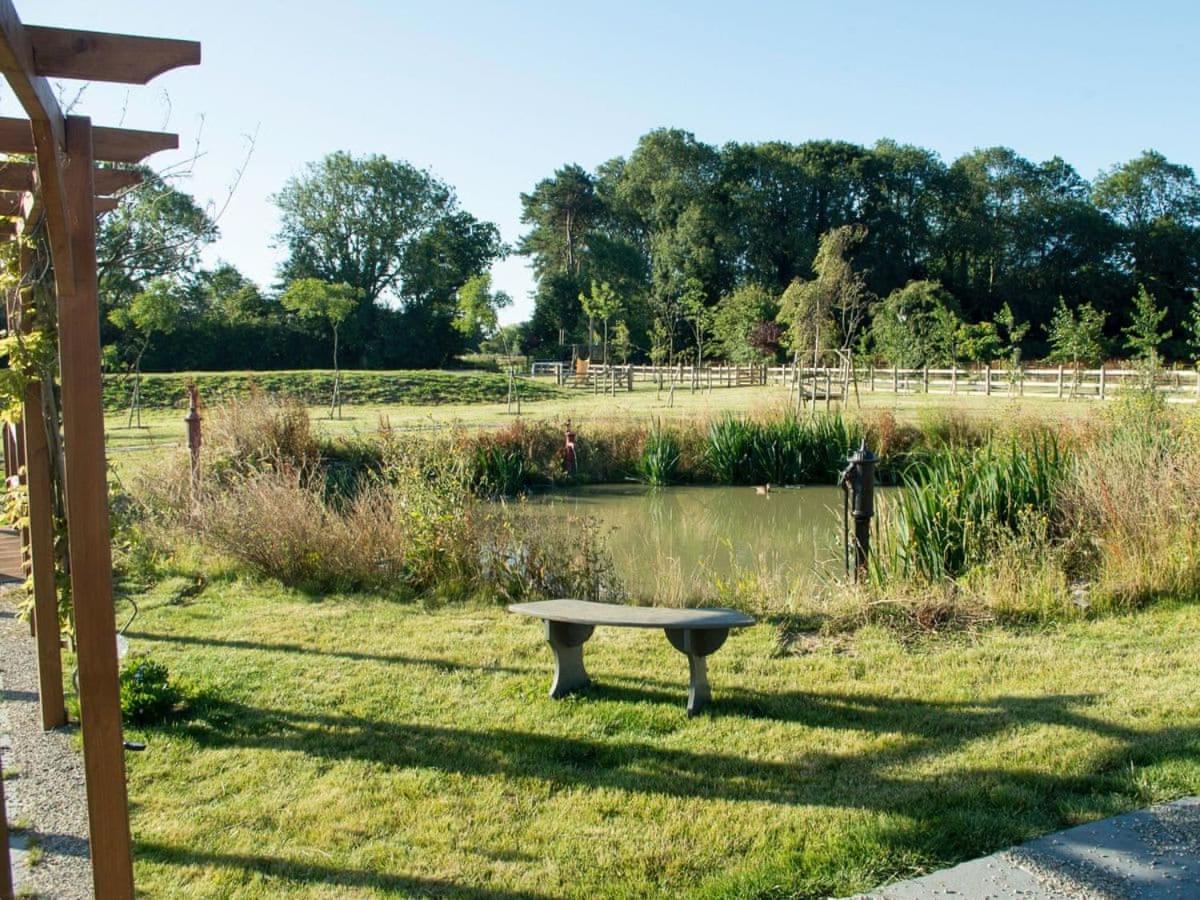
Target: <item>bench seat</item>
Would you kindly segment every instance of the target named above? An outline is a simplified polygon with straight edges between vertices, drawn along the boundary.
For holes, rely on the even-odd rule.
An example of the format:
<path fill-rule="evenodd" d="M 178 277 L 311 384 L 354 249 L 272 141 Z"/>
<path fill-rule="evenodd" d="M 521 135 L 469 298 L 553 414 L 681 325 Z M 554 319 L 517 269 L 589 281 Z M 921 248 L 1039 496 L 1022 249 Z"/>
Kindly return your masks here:
<path fill-rule="evenodd" d="M 694 715 L 712 698 L 707 676 L 706 658 L 723 645 L 731 629 L 755 625 L 754 617 L 735 610 L 722 608 L 688 609 L 631 606 L 570 599 L 559 599 L 509 605 L 510 612 L 541 619 L 546 629 L 546 638 L 555 656 L 555 677 L 549 693 L 552 698 L 560 698 L 591 683 L 583 663 L 582 646 L 591 636 L 597 626 L 662 629 L 672 646 L 689 658 L 688 716 Z"/>

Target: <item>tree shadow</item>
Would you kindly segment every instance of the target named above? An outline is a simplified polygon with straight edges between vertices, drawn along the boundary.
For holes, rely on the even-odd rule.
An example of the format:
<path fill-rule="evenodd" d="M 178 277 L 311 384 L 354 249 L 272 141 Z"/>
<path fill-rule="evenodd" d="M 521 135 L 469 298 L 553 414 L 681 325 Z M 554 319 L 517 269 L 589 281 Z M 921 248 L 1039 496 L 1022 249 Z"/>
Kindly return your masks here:
<path fill-rule="evenodd" d="M 259 855 L 224 853 L 194 850 L 148 841 L 137 841 L 134 848 L 137 856 L 169 864 L 195 866 L 210 866 L 257 873 L 302 885 L 325 885 L 349 888 L 375 888 L 410 896 L 450 896 L 479 900 L 494 898 L 498 900 L 538 900 L 549 895 L 492 888 L 473 888 L 447 880 L 392 874 L 384 872 L 350 869 L 304 861 Z"/>
<path fill-rule="evenodd" d="M 436 658 L 415 657 L 400 654 L 376 653 L 353 650 L 329 650 L 293 643 L 274 643 L 233 639 L 221 639 L 137 631 L 129 631 L 125 635 L 131 639 L 195 646 L 240 650 L 321 656 L 360 662 L 374 662 L 427 667 L 446 672 L 467 671 L 495 672 L 524 675 L 535 673 L 537 669 L 492 665 L 481 665 Z"/>
<path fill-rule="evenodd" d="M 907 803 L 922 803 L 932 784 L 891 773 L 895 766 L 954 751 L 969 743 L 1021 726 L 1044 724 L 1073 728 L 1118 741 L 1120 758 L 1128 759 L 1128 749 L 1143 742 L 1162 747 L 1162 736 L 1114 726 L 1078 710 L 1091 701 L 1088 696 L 1005 697 L 971 703 L 795 692 L 770 698 L 773 708 L 787 712 L 781 718 L 811 727 L 897 735 L 895 739 L 869 753 L 849 754 L 807 747 L 784 760 L 755 758 L 729 753 L 664 748 L 651 742 L 611 741 L 509 729 L 475 729 L 368 718 L 346 714 L 267 710 L 215 697 L 197 698 L 190 719 L 174 727 L 203 747 L 244 747 L 337 760 L 356 760 L 394 768 L 428 768 L 470 776 L 501 776 L 542 780 L 566 788 L 588 787 L 667 796 L 912 812 Z M 939 788 L 938 803 L 946 801 L 945 791 L 971 793 L 967 780 L 1019 782 L 1041 794 L 1062 790 L 1074 791 L 1091 782 L 1089 775 L 1074 777 L 972 769 L 963 782 Z M 640 697 L 658 702 L 665 693 L 605 687 L 596 693 L 616 700 Z M 727 703 L 757 713 L 767 701 L 762 696 L 750 695 Z"/>

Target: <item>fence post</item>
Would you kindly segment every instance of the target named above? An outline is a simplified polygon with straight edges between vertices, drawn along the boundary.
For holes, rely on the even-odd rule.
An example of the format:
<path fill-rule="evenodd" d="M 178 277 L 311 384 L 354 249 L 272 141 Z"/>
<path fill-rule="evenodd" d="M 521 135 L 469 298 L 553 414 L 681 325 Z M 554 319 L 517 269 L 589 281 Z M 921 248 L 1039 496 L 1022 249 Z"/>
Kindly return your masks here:
<path fill-rule="evenodd" d="M 872 361 L 868 366 L 869 390 L 870 393 L 874 393 L 875 389 L 875 369 Z"/>
<path fill-rule="evenodd" d="M 929 378 L 929 369 L 926 365 L 923 370 L 923 393 L 928 394 L 929 392 L 929 387 L 930 383 Z"/>
<path fill-rule="evenodd" d="M 894 394 L 898 394 L 899 390 L 898 373 L 898 367 L 893 366 L 892 371 L 892 389 Z"/>
<path fill-rule="evenodd" d="M 1063 398 L 1064 382 L 1064 368 L 1062 364 L 1058 368 L 1057 393 L 1058 400 Z"/>
<path fill-rule="evenodd" d="M 991 370 L 990 363 L 985 366 L 985 396 L 991 396 Z"/>
<path fill-rule="evenodd" d="M 1105 367 L 1102 363 L 1099 373 L 1099 399 L 1104 400 L 1105 398 L 1106 376 L 1105 371 Z"/>

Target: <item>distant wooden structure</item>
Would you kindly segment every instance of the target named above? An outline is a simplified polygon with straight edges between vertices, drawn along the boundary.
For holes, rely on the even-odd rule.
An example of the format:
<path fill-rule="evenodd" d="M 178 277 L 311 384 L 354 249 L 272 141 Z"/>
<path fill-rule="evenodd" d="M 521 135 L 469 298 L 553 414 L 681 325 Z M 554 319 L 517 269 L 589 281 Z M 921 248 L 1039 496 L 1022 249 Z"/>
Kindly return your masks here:
<path fill-rule="evenodd" d="M 0 169 L 0 234 L 16 238 L 45 236 L 52 264 L 57 309 L 65 468 L 65 498 L 89 820 L 89 833 L 95 897 L 121 900 L 134 896 L 111 576 L 111 554 L 101 384 L 96 246 L 96 214 L 116 208 L 115 194 L 139 181 L 138 173 L 120 165 L 137 163 L 156 151 L 178 148 L 178 135 L 93 126 L 89 117 L 64 115 L 47 78 L 142 84 L 171 69 L 200 63 L 200 45 L 196 42 L 23 25 L 11 0 L 0 0 L 0 68 L 29 119 L 0 118 L 0 153 L 33 157 L 33 163 L 9 158 Z M 23 459 L 29 506 L 27 550 L 33 577 L 42 725 L 49 728 L 65 722 L 54 563 L 50 457 L 41 404 L 43 385 L 32 383 L 26 392 L 17 459 Z M 24 328 L 24 298 L 10 298 L 7 311 L 9 328 Z M 24 276 L 33 262 L 25 248 L 20 252 Z"/>

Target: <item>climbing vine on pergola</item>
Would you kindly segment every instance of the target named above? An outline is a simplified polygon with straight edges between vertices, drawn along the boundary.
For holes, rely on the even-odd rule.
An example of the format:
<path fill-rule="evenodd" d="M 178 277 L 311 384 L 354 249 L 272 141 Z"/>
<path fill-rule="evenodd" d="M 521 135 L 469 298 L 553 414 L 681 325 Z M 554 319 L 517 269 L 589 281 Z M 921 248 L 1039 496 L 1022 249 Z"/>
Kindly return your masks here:
<path fill-rule="evenodd" d="M 33 582 L 33 623 L 38 655 L 39 697 L 44 728 L 65 723 L 54 549 L 54 484 L 59 484 L 67 526 L 67 555 L 74 622 L 94 890 L 99 898 L 133 898 L 133 880 L 115 637 L 100 357 L 96 251 L 96 216 L 116 207 L 116 194 L 138 182 L 137 172 L 127 168 L 155 152 L 179 147 L 177 135 L 94 126 L 86 116 L 64 115 L 47 78 L 143 84 L 168 70 L 200 62 L 200 45 L 195 42 L 23 25 L 10 0 L 0 0 L 0 68 L 29 119 L 0 118 L 0 150 L 8 159 L 0 165 L 0 234 L 16 241 L 20 278 L 7 303 L 9 335 L 33 334 L 34 309 L 56 321 L 58 385 L 44 383 L 54 366 L 32 366 L 22 373 L 21 427 L 5 431 L 6 466 L 26 486 L 28 509 L 23 535 Z M 57 422 L 47 430 L 46 406 L 61 414 L 61 447 Z M 52 445 L 61 477 L 53 479 Z M 52 287 L 35 297 L 34 285 Z"/>

